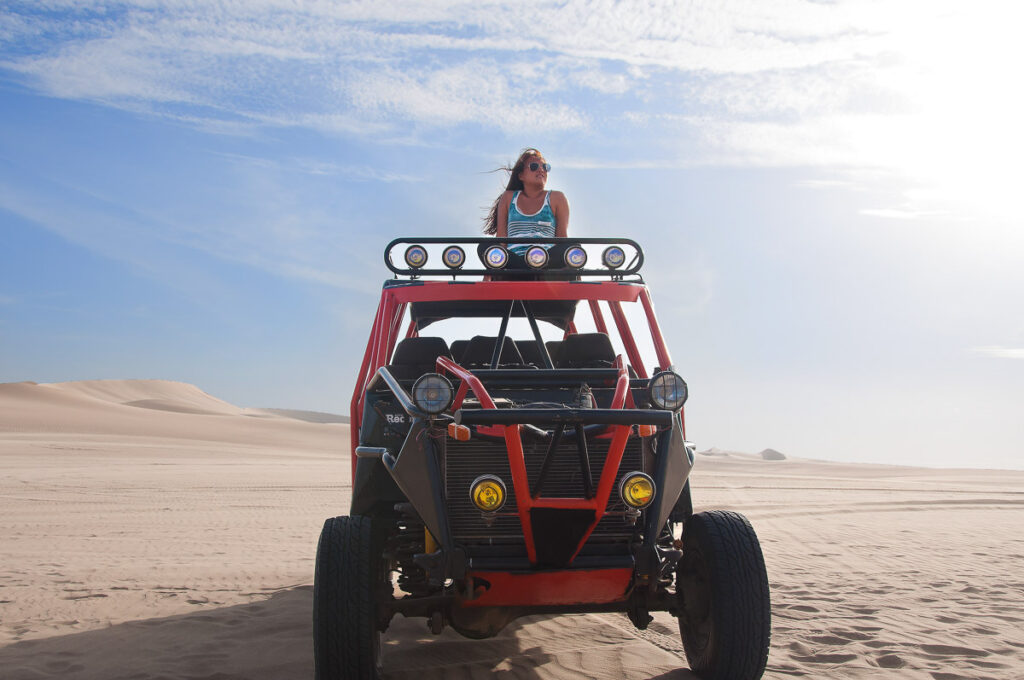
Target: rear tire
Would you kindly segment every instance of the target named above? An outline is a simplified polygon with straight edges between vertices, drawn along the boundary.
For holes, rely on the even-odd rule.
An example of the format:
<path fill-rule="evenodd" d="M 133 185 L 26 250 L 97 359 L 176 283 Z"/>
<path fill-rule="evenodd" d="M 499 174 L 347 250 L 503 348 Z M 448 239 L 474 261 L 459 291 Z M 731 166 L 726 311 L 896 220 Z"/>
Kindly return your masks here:
<path fill-rule="evenodd" d="M 736 512 L 712 511 L 695 514 L 685 524 L 683 535 L 683 556 L 677 570 L 678 617 L 681 637 L 690 668 L 699 676 L 707 680 L 758 680 L 764 672 L 768 657 L 770 638 L 770 594 L 763 556 L 757 537 L 748 520 Z"/>
<path fill-rule="evenodd" d="M 381 673 L 380 630 L 376 597 L 386 572 L 381 556 L 381 542 L 370 517 L 361 516 L 342 517 L 326 519 L 319 539 L 315 568 L 313 614 L 315 680 L 379 680 Z"/>

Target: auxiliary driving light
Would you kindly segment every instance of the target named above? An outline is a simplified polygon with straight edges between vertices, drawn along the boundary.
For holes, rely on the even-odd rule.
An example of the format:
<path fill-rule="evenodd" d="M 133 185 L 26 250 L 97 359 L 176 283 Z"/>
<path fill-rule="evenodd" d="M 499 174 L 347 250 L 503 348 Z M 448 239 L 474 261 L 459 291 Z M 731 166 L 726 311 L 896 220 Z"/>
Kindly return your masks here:
<path fill-rule="evenodd" d="M 681 377 L 673 372 L 666 371 L 656 374 L 650 381 L 649 393 L 652 404 L 659 409 L 676 411 L 682 407 L 688 396 L 688 387 Z"/>
<path fill-rule="evenodd" d="M 531 246 L 525 253 L 524 258 L 527 264 L 533 268 L 542 268 L 548 263 L 548 254 L 546 249 L 540 246 Z"/>
<path fill-rule="evenodd" d="M 494 475 L 482 475 L 473 481 L 470 490 L 470 497 L 477 508 L 484 512 L 496 512 L 504 505 L 506 498 L 506 486 L 500 478 Z"/>
<path fill-rule="evenodd" d="M 620 495 L 624 503 L 631 507 L 639 509 L 646 507 L 653 501 L 656 489 L 653 479 L 647 474 L 640 472 L 632 472 L 625 476 L 619 486 Z"/>
<path fill-rule="evenodd" d="M 454 392 L 452 385 L 444 376 L 436 373 L 428 373 L 417 379 L 412 388 L 412 394 L 413 400 L 418 407 L 425 412 L 432 415 L 438 414 L 446 410 L 452 403 Z"/>
<path fill-rule="evenodd" d="M 605 266 L 611 269 L 617 269 L 625 263 L 625 252 L 620 246 L 609 246 L 603 251 L 602 260 Z"/>
<path fill-rule="evenodd" d="M 445 248 L 442 255 L 442 259 L 445 265 L 451 269 L 458 269 L 464 265 L 466 258 L 465 252 L 460 246 L 450 246 Z"/>
<path fill-rule="evenodd" d="M 582 268 L 587 263 L 587 252 L 580 246 L 572 246 L 565 251 L 564 260 L 566 265 L 571 268 L 576 269 Z"/>
<path fill-rule="evenodd" d="M 411 268 L 418 269 L 424 266 L 429 258 L 426 249 L 421 245 L 411 245 L 406 249 L 404 257 L 406 264 Z"/>
<path fill-rule="evenodd" d="M 484 254 L 484 262 L 487 267 L 491 269 L 500 269 L 505 267 L 509 261 L 509 253 L 504 247 L 495 245 L 487 248 Z"/>

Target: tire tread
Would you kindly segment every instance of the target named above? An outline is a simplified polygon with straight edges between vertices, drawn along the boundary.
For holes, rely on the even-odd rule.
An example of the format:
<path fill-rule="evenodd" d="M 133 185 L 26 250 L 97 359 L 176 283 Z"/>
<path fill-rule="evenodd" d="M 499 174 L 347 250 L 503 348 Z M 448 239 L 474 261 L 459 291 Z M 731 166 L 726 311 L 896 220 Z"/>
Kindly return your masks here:
<path fill-rule="evenodd" d="M 379 677 L 376 644 L 377 630 L 375 616 L 374 560 L 377 552 L 372 521 L 368 516 L 332 517 L 325 521 L 318 545 L 314 586 L 314 655 L 316 680 L 375 680 Z"/>
<path fill-rule="evenodd" d="M 709 680 L 758 680 L 765 671 L 770 645 L 771 618 L 769 585 L 762 552 L 755 531 L 745 516 L 731 511 L 709 511 L 693 515 L 686 527 L 686 532 L 694 532 L 693 539 L 699 541 L 712 575 L 712 612 L 714 647 L 707 659 L 691 651 L 684 633 L 683 640 L 691 667 L 698 675 Z"/>

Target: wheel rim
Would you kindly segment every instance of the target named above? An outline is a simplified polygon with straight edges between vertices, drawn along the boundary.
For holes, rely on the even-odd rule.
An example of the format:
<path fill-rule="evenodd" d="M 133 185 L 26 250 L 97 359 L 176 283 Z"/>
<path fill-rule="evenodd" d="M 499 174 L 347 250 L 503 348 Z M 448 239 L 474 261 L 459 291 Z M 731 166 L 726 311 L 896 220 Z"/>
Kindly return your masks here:
<path fill-rule="evenodd" d="M 681 587 L 683 595 L 683 614 L 680 618 L 685 633 L 697 653 L 702 653 L 708 648 L 713 632 L 711 597 L 711 583 L 710 571 L 702 553 L 697 548 L 689 548 L 681 570 Z"/>

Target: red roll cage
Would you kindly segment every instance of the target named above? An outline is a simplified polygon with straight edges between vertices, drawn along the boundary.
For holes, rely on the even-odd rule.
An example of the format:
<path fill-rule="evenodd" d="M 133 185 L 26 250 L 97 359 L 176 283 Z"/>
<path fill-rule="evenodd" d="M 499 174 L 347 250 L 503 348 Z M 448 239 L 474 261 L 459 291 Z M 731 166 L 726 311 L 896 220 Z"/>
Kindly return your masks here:
<path fill-rule="evenodd" d="M 602 300 L 607 304 L 630 363 L 640 378 L 648 377 L 633 334 L 621 304 L 640 302 L 644 310 L 658 362 L 661 367 L 671 366 L 672 362 L 658 323 L 649 292 L 643 283 L 631 281 L 581 282 L 577 281 L 419 281 L 414 285 L 387 287 L 383 290 L 356 382 L 350 406 L 352 459 L 353 471 L 366 390 L 378 369 L 387 364 L 394 351 L 408 304 L 417 302 L 537 300 L 587 301 L 597 331 L 607 333 L 608 327 L 599 304 Z M 496 408 L 483 385 L 468 371 L 449 359 L 438 357 L 437 372 L 450 372 L 463 380 L 456 400 L 460 401 L 471 388 L 484 408 Z M 622 401 L 628 393 L 625 365 L 620 355 L 617 365 L 621 373 L 616 388 L 616 403 L 622 408 Z M 419 331 L 416 320 L 410 318 L 404 337 L 415 337 Z M 565 331 L 566 336 L 577 331 L 571 320 Z"/>

